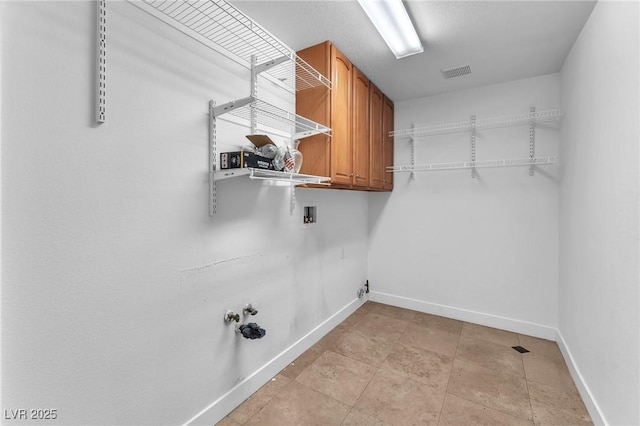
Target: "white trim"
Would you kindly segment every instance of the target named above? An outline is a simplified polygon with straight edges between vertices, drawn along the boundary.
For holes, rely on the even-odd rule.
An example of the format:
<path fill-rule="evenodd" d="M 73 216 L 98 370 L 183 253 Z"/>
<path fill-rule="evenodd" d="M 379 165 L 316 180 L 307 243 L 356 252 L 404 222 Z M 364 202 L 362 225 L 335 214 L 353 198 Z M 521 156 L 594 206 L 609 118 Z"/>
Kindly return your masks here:
<path fill-rule="evenodd" d="M 556 340 L 556 328 L 548 326 L 474 311 L 398 296 L 377 292 L 372 292 L 369 294 L 371 302 L 372 301 L 446 317 L 509 331 L 550 340 Z"/>
<path fill-rule="evenodd" d="M 367 299 L 354 299 L 340 310 L 311 331 L 235 386 L 185 423 L 184 425 L 210 425 L 215 424 L 221 420 L 230 412 L 288 365 L 359 308 Z"/>
<path fill-rule="evenodd" d="M 557 330 L 556 339 L 555 339 L 561 351 L 579 393 L 590 415 L 594 425 L 609 425 L 606 421 L 603 413 L 592 394 L 581 373 L 575 362 L 573 357 L 560 330 Z"/>

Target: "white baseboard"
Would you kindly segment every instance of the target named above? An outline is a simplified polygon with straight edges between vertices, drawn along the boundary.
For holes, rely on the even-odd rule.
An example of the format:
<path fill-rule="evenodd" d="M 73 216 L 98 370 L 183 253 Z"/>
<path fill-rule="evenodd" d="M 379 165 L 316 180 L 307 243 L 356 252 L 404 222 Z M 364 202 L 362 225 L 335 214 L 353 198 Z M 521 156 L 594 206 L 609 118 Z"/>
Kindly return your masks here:
<path fill-rule="evenodd" d="M 369 293 L 369 300 L 422 312 L 446 317 L 459 320 L 518 333 L 550 340 L 556 340 L 556 328 L 514 319 L 469 310 L 398 296 L 373 291 Z"/>
<path fill-rule="evenodd" d="M 594 425 L 608 425 L 600 408 L 587 385 L 583 379 L 582 374 L 577 366 L 560 330 L 557 330 L 556 341 L 560 349 L 582 399 L 593 421 Z"/>
<path fill-rule="evenodd" d="M 304 336 L 231 389 L 191 419 L 187 421 L 184 425 L 214 425 L 222 419 L 230 412 L 293 361 L 343 321 L 364 303 L 367 299 L 355 299 Z"/>

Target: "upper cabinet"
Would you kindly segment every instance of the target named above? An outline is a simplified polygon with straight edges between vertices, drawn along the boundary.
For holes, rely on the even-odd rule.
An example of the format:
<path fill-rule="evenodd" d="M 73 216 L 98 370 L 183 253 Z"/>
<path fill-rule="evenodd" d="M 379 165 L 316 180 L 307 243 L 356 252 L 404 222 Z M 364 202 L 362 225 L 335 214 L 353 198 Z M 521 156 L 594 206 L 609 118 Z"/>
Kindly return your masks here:
<path fill-rule="evenodd" d="M 353 99 L 352 95 L 353 85 L 353 64 L 334 46 L 327 46 L 330 50 L 330 70 L 331 80 L 336 82 L 335 90 L 331 90 L 329 106 L 330 116 L 330 123 L 336 127 L 332 134 L 329 153 L 330 157 L 331 173 L 327 176 L 331 176 L 333 184 L 351 185 L 353 173 L 352 171 L 353 153 L 351 148 L 353 117 L 350 112 L 353 107 Z M 300 96 L 304 96 L 304 91 L 300 91 Z"/>
<path fill-rule="evenodd" d="M 296 113 L 332 128 L 331 136 L 319 135 L 308 138 L 298 147 L 305 157 L 301 172 L 331 177 L 330 188 L 385 191 L 392 191 L 392 183 L 385 185 L 385 178 L 389 178 L 386 168 L 388 159 L 384 157 L 385 142 L 388 150 L 389 133 L 393 128 L 393 116 L 387 124 L 385 137 L 384 114 L 386 98 L 393 111 L 393 105 L 346 56 L 339 51 L 330 41 L 322 43 L 297 52 L 298 56 L 331 80 L 332 88 L 316 87 L 296 91 Z"/>
<path fill-rule="evenodd" d="M 352 169 L 352 186 L 359 189 L 368 189 L 370 182 L 369 176 L 370 172 L 369 143 L 370 124 L 369 113 L 369 91 L 370 83 L 366 76 L 355 67 L 353 67 L 353 77 L 352 106 L 351 112 L 352 114 L 352 150 L 353 154 Z"/>
<path fill-rule="evenodd" d="M 383 111 L 384 95 L 375 85 L 371 84 L 369 94 L 369 124 L 370 168 L 370 187 L 374 190 L 384 190 L 385 167 L 383 159 L 384 142 L 383 137 Z"/>

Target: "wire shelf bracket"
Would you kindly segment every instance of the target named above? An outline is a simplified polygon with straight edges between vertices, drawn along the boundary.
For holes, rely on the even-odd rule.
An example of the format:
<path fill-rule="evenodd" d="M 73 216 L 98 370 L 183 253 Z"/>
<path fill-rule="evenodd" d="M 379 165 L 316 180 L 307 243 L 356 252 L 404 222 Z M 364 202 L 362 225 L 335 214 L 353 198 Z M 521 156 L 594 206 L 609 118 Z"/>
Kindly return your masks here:
<path fill-rule="evenodd" d="M 534 107 L 534 111 L 526 114 L 520 114 L 476 120 L 475 129 L 479 130 L 506 127 L 523 125 L 527 125 L 532 122 L 537 123 L 553 121 L 558 121 L 563 117 L 563 113 L 558 109 L 553 109 L 536 112 Z M 415 138 L 445 134 L 472 131 L 472 120 L 461 122 L 449 123 L 417 128 L 413 127 L 401 130 L 395 130 L 390 133 L 390 136 L 401 138 L 407 138 L 411 137 Z"/>
<path fill-rule="evenodd" d="M 557 157 L 536 157 L 534 158 L 506 159 L 479 161 L 437 163 L 417 165 L 405 165 L 391 166 L 387 167 L 387 171 L 400 172 L 437 171 L 467 169 L 490 168 L 526 166 L 549 165 L 557 162 Z"/>
<path fill-rule="evenodd" d="M 472 114 L 471 119 L 471 160 L 472 164 L 475 165 L 476 154 L 476 116 Z M 476 177 L 476 170 L 475 166 L 471 167 L 471 177 L 474 178 Z"/>
<path fill-rule="evenodd" d="M 535 106 L 530 106 L 529 133 L 529 149 L 530 159 L 534 160 L 535 156 L 535 126 L 536 122 L 535 111 Z M 532 163 L 529 168 L 529 175 L 532 176 L 534 175 L 534 166 Z"/>
<path fill-rule="evenodd" d="M 299 139 L 318 134 L 332 135 L 330 128 L 261 100 L 258 96 L 258 76 L 263 75 L 277 84 L 287 86 L 295 91 L 322 86 L 331 89 L 331 81 L 301 58 L 291 49 L 246 15 L 224 0 L 145 0 L 141 2 L 129 0 L 130 3 L 203 45 L 245 67 L 251 71 L 249 96 L 219 105 L 212 100 L 209 104 L 209 172 L 210 193 L 209 214 L 215 216 L 217 208 L 217 181 L 238 176 L 247 176 L 251 179 L 264 179 L 289 182 L 292 186 L 291 195 L 291 213 L 295 207 L 295 184 L 323 184 L 331 179 L 325 177 L 251 169 L 217 170 L 217 148 L 216 121 L 218 117 L 228 114 L 248 121 L 251 134 L 256 134 L 260 125 L 266 133 L 275 129 L 284 131 L 293 139 Z"/>
<path fill-rule="evenodd" d="M 210 193 L 209 212 L 210 216 L 215 215 L 217 210 L 217 185 L 214 173 L 216 169 L 217 155 L 217 140 L 216 127 L 217 125 L 214 112 L 216 108 L 213 99 L 209 103 L 209 114 L 210 118 L 209 123 L 209 183 Z"/>
<path fill-rule="evenodd" d="M 529 175 L 534 176 L 535 166 L 552 164 L 558 161 L 556 157 L 535 157 L 535 129 L 537 123 L 560 120 L 563 115 L 559 109 L 555 109 L 536 112 L 536 106 L 529 106 L 529 114 L 519 114 L 501 117 L 478 120 L 475 115 L 471 116 L 469 121 L 437 125 L 419 128 L 415 128 L 413 122 L 409 129 L 393 131 L 389 134 L 393 137 L 408 138 L 411 145 L 411 164 L 386 167 L 388 172 L 409 172 L 411 181 L 415 180 L 415 172 L 460 169 L 471 169 L 471 178 L 477 177 L 477 168 L 486 168 L 522 166 L 529 166 Z M 524 159 L 513 159 L 476 161 L 476 135 L 478 129 L 488 129 L 520 125 L 529 124 L 529 157 Z M 437 135 L 464 131 L 470 131 L 471 141 L 471 161 L 465 162 L 439 163 L 416 165 L 415 143 L 418 137 Z"/>
<path fill-rule="evenodd" d="M 296 115 L 283 117 L 283 111 L 250 96 L 238 100 L 217 106 L 212 99 L 209 103 L 209 170 L 210 198 L 209 215 L 214 216 L 217 211 L 217 182 L 227 179 L 244 176 L 254 180 L 265 180 L 291 183 L 290 202 L 290 211 L 292 215 L 295 208 L 295 185 L 308 184 L 324 185 L 330 183 L 330 177 L 319 176 L 253 168 L 248 168 L 217 170 L 217 135 L 216 130 L 217 117 L 228 113 L 251 119 L 253 113 L 259 118 L 266 116 L 276 124 L 284 124 L 290 129 L 292 125 L 297 128 L 301 126 L 308 128 L 319 125 L 318 129 L 303 131 L 312 134 L 330 131 L 330 129 Z M 274 113 L 278 118 L 271 117 Z"/>
<path fill-rule="evenodd" d="M 237 177 L 246 176 L 251 179 L 256 180 L 264 180 L 284 182 L 295 185 L 310 184 L 327 184 L 331 177 L 327 177 L 304 174 L 256 168 L 239 168 L 237 169 L 226 169 L 213 172 L 214 181 L 218 181 Z"/>
<path fill-rule="evenodd" d="M 96 28 L 97 32 L 96 36 L 97 44 L 96 85 L 96 121 L 99 123 L 106 123 L 106 29 L 106 0 L 98 0 L 97 5 L 97 17 Z"/>
<path fill-rule="evenodd" d="M 256 56 L 259 67 L 264 69 L 273 81 L 279 82 L 294 90 L 300 90 L 321 86 L 331 88 L 331 81 L 301 58 L 290 48 L 246 15 L 224 0 L 143 0 L 143 2 L 129 2 L 193 39 L 244 66 L 250 68 L 251 56 Z"/>
<path fill-rule="evenodd" d="M 325 134 L 330 135 L 331 129 L 328 127 L 291 112 L 284 110 L 269 103 L 250 96 L 217 106 L 213 112 L 214 117 L 218 117 L 226 113 L 251 122 L 254 114 L 259 124 L 291 133 L 293 139 L 301 139 L 310 136 L 320 134 Z M 252 129 L 252 133 L 257 132 Z"/>

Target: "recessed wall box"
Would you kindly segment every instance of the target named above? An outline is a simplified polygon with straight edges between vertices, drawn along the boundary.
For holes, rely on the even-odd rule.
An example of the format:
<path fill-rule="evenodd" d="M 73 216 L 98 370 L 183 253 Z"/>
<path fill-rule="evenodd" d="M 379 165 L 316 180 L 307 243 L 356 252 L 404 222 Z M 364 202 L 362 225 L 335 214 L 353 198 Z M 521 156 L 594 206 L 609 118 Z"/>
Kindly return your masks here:
<path fill-rule="evenodd" d="M 312 224 L 317 222 L 317 207 L 315 206 L 304 206 L 303 219 L 303 223 L 306 224 Z"/>

